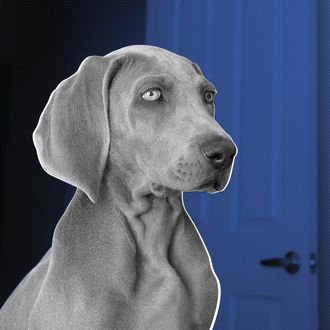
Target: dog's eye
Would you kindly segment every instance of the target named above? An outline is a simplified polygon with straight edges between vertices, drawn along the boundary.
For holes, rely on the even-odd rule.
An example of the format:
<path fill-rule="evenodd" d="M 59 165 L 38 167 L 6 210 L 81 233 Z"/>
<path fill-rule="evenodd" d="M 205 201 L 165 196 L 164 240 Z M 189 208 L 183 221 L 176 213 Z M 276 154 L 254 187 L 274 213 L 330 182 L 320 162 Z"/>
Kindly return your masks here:
<path fill-rule="evenodd" d="M 211 103 L 213 102 L 215 93 L 211 91 L 206 91 L 204 94 L 204 98 L 207 103 Z"/>
<path fill-rule="evenodd" d="M 148 101 L 161 101 L 162 99 L 162 93 L 160 89 L 158 88 L 152 88 L 143 93 L 141 97 L 145 100 Z"/>

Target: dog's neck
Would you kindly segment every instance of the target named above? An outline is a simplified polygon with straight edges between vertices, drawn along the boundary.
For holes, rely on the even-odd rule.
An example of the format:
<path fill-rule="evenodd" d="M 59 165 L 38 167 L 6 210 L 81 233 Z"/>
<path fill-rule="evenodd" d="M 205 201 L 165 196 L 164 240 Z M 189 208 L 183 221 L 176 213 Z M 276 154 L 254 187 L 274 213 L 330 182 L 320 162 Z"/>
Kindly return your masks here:
<path fill-rule="evenodd" d="M 152 186 L 141 173 L 137 176 L 123 169 L 114 168 L 105 175 L 100 198 L 93 204 L 84 193 L 78 189 L 70 205 L 57 226 L 54 234 L 51 261 L 52 278 L 75 278 L 63 292 L 68 292 L 72 295 L 84 288 L 90 288 L 105 296 L 108 303 L 110 290 L 112 297 L 122 297 L 121 306 L 127 303 L 143 317 L 137 320 L 132 316 L 133 323 L 126 328 L 134 328 L 135 324 L 150 324 L 154 320 L 169 323 L 168 329 L 185 329 L 186 319 L 191 319 L 202 328 L 208 328 L 215 310 L 208 306 L 211 300 L 215 309 L 217 298 L 217 285 L 210 267 L 209 259 L 201 241 L 183 206 L 181 192 L 160 188 L 154 194 Z"/>
<path fill-rule="evenodd" d="M 180 224 L 183 225 L 182 217 L 185 212 L 182 201 L 182 192 L 169 189 L 149 181 L 145 175 L 141 172 L 137 173 L 129 170 L 113 166 L 109 171 L 106 177 L 105 192 L 106 198 L 111 199 L 122 215 L 135 241 L 136 247 L 141 255 L 145 257 L 160 261 L 167 256 L 169 247 L 173 234 Z"/>

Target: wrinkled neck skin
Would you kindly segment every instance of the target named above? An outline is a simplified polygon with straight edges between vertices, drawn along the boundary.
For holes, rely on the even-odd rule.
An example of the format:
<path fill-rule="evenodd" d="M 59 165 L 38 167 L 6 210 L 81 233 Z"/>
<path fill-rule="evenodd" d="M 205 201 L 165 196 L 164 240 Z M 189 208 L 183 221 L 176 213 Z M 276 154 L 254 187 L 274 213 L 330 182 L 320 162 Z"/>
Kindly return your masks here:
<path fill-rule="evenodd" d="M 210 265 L 210 261 L 198 234 L 186 213 L 182 201 L 182 192 L 176 191 L 153 185 L 142 172 L 113 165 L 106 170 L 103 187 L 99 200 L 94 205 L 79 189 L 55 230 L 53 241 L 52 254 L 48 279 L 44 286 L 44 292 L 50 289 L 61 303 L 49 306 L 53 313 L 57 307 L 56 313 L 62 315 L 73 308 L 77 316 L 71 314 L 66 323 L 79 324 L 83 320 L 82 315 L 91 314 L 87 322 L 105 322 L 101 324 L 112 324 L 114 329 L 208 329 L 212 322 L 218 303 L 218 286 Z M 81 291 L 88 297 L 88 307 L 74 302 L 81 301 Z M 48 301 L 46 293 L 44 298 L 40 294 L 39 303 L 44 306 Z M 82 328 L 87 324 L 81 323 Z"/>
<path fill-rule="evenodd" d="M 154 258 L 154 262 L 161 262 L 168 258 L 168 250 L 172 236 L 180 220 L 186 213 L 182 201 L 182 192 L 169 189 L 149 181 L 142 171 L 120 168 L 113 165 L 107 177 L 106 191 L 105 197 L 114 201 L 115 205 L 120 211 L 127 225 L 136 245 L 137 251 L 140 257 L 152 260 Z"/>

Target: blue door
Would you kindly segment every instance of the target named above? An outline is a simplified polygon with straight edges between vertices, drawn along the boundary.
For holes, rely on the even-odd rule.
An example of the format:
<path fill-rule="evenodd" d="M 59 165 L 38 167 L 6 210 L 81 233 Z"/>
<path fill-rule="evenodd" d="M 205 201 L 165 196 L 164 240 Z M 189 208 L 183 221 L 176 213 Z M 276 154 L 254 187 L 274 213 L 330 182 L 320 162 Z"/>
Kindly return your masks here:
<path fill-rule="evenodd" d="M 216 117 L 220 124 L 233 138 L 239 149 L 231 181 L 225 192 L 214 195 L 198 193 L 185 193 L 185 203 L 207 246 L 222 288 L 219 312 L 214 329 L 263 329 L 289 329 L 310 330 L 318 328 L 317 311 L 317 273 L 315 269 L 317 246 L 317 167 L 316 48 L 316 0 L 302 0 L 298 2 L 290 2 L 283 0 L 269 0 L 265 1 L 243 0 L 172 1 L 148 0 L 146 43 L 160 46 L 181 54 L 199 63 L 205 75 L 217 86 Z"/>

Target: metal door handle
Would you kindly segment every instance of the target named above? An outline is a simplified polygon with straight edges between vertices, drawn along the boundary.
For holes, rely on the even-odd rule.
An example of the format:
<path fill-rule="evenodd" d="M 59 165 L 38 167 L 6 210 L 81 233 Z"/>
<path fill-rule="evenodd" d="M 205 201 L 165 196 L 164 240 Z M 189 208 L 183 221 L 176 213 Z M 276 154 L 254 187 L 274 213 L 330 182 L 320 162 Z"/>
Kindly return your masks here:
<path fill-rule="evenodd" d="M 260 264 L 264 266 L 266 266 L 283 267 L 288 273 L 293 274 L 297 273 L 300 267 L 300 259 L 299 255 L 295 252 L 294 251 L 290 251 L 286 253 L 285 257 L 275 258 L 264 259 L 260 260 Z"/>

